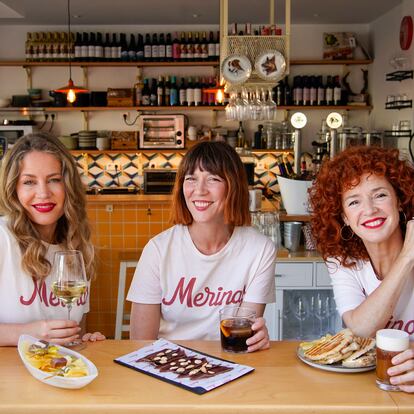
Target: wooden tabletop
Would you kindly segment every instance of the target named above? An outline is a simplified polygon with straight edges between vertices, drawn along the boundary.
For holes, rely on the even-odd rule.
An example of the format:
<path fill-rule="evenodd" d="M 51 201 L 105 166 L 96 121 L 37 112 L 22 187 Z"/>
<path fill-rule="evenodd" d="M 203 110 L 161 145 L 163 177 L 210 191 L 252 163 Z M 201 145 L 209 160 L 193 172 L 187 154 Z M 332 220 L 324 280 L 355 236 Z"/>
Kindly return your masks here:
<path fill-rule="evenodd" d="M 273 342 L 270 350 L 248 354 L 238 355 L 222 353 L 219 342 L 178 341 L 183 345 L 223 358 L 254 367 L 255 372 L 203 395 L 198 395 L 114 363 L 114 358 L 131 352 L 149 343 L 148 341 L 107 341 L 88 345 L 82 353 L 96 364 L 100 374 L 92 383 L 80 390 L 65 390 L 46 385 L 33 378 L 20 361 L 16 348 L 10 347 L 0 347 L 0 413 L 68 413 L 73 414 L 90 413 L 130 413 L 134 412 L 155 414 L 218 413 L 290 413 L 369 413 L 414 412 L 414 396 L 402 393 L 390 393 L 379 390 L 375 384 L 375 371 L 353 374 L 326 372 L 308 366 L 298 360 L 295 353 L 297 342 Z"/>

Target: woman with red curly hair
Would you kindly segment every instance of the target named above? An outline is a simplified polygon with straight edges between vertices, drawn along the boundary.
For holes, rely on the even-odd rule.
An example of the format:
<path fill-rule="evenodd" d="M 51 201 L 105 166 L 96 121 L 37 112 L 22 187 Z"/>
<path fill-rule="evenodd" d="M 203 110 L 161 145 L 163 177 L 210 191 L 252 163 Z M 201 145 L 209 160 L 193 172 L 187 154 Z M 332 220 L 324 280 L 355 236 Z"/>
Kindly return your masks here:
<path fill-rule="evenodd" d="M 331 277 L 337 308 L 344 322 L 355 334 L 366 337 L 375 335 L 376 331 L 383 328 L 401 329 L 409 333 L 414 341 L 414 166 L 407 161 L 400 159 L 399 150 L 374 147 L 351 147 L 323 165 L 310 192 L 310 201 L 312 209 L 312 230 L 317 242 L 317 246 L 327 264 Z M 414 381 L 414 350 L 410 349 L 394 357 L 392 361 L 394 365 L 389 371 L 392 384 L 398 384 L 405 392 L 414 392 L 414 386 L 406 383 Z"/>

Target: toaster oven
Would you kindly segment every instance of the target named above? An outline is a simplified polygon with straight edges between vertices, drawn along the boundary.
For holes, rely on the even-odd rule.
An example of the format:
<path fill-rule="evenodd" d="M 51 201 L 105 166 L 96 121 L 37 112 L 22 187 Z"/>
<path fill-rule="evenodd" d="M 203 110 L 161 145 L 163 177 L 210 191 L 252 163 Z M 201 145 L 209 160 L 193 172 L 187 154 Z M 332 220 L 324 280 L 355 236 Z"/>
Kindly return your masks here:
<path fill-rule="evenodd" d="M 144 194 L 171 194 L 173 189 L 177 170 L 171 169 L 159 169 L 151 168 L 149 169 L 144 169 Z"/>
<path fill-rule="evenodd" d="M 185 146 L 184 127 L 185 129 L 184 119 L 184 115 L 141 115 L 138 120 L 139 132 L 139 147 L 142 149 L 160 149 L 164 148 L 173 149 L 183 149 Z"/>

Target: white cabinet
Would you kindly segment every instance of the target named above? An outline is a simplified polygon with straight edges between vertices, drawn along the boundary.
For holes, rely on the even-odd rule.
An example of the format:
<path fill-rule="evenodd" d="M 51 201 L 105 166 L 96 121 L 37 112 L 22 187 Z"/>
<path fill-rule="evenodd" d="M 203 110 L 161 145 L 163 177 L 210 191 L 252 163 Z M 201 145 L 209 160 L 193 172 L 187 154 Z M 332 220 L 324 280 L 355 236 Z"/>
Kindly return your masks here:
<path fill-rule="evenodd" d="M 333 297 L 329 274 L 324 263 L 315 261 L 303 262 L 294 261 L 288 262 L 277 262 L 275 275 L 276 287 L 276 302 L 266 306 L 265 317 L 271 340 L 308 339 L 313 339 L 328 332 L 335 332 L 341 329 L 341 321 L 336 311 L 336 307 Z"/>

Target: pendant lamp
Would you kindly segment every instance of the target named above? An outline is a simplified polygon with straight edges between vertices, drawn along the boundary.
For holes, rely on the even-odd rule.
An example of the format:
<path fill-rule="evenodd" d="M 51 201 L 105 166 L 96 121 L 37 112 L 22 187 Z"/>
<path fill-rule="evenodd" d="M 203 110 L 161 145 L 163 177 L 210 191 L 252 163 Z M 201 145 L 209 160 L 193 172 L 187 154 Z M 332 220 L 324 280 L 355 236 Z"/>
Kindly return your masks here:
<path fill-rule="evenodd" d="M 71 77 L 71 59 L 73 47 L 71 34 L 70 7 L 70 0 L 67 0 L 67 6 L 68 28 L 68 50 L 69 72 L 69 80 L 67 85 L 58 89 L 55 89 L 55 92 L 62 93 L 66 94 L 68 103 L 73 103 L 76 99 L 76 94 L 81 93 L 87 93 L 88 91 L 87 89 L 74 85 L 73 81 Z"/>

